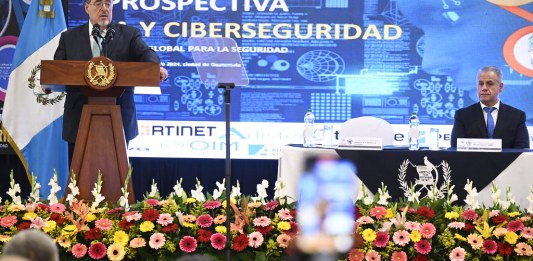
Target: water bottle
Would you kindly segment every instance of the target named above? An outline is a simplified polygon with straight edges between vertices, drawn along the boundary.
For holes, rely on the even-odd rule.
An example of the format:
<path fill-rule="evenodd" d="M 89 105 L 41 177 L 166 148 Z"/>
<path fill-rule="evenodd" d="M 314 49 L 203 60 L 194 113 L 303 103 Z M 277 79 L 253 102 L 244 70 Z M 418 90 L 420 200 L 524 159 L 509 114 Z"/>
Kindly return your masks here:
<path fill-rule="evenodd" d="M 308 110 L 304 117 L 304 123 L 303 140 L 304 138 L 303 146 L 306 147 L 313 147 L 315 142 L 314 135 L 314 129 L 313 127 L 315 119 L 315 116 L 311 109 L 308 109 Z"/>
<path fill-rule="evenodd" d="M 409 120 L 409 131 L 408 136 L 409 146 L 409 150 L 419 150 L 419 145 L 420 131 L 419 129 L 420 121 L 416 113 L 417 112 L 413 112 Z"/>

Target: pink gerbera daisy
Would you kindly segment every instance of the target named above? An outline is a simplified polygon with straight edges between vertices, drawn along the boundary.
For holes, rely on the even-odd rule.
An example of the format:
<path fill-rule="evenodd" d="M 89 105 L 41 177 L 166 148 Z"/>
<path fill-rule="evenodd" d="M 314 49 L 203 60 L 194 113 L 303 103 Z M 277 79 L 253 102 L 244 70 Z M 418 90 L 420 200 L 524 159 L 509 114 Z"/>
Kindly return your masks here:
<path fill-rule="evenodd" d="M 226 242 L 226 236 L 220 233 L 216 233 L 212 235 L 211 236 L 210 238 L 211 244 L 215 249 L 220 250 L 224 249 Z"/>
<path fill-rule="evenodd" d="M 278 206 L 278 202 L 275 200 L 271 200 L 273 201 L 268 202 L 264 207 L 265 210 L 268 211 L 273 210 Z"/>
<path fill-rule="evenodd" d="M 515 249 L 514 249 L 518 256 L 529 256 L 533 255 L 533 251 L 532 247 L 528 244 L 524 242 L 521 242 L 516 245 Z"/>
<path fill-rule="evenodd" d="M 144 238 L 142 238 L 138 237 L 140 238 L 135 238 L 131 240 L 129 246 L 132 248 L 137 248 L 144 247 L 146 246 L 146 242 Z"/>
<path fill-rule="evenodd" d="M 264 216 L 260 216 L 262 217 L 255 218 L 253 221 L 254 226 L 265 227 L 269 226 L 271 224 L 271 220 L 268 217 Z"/>
<path fill-rule="evenodd" d="M 405 252 L 403 251 L 394 251 L 391 256 L 391 261 L 405 261 L 407 260 L 407 256 Z"/>
<path fill-rule="evenodd" d="M 469 234 L 467 238 L 468 243 L 472 246 L 472 248 L 476 250 L 482 248 L 483 244 L 483 238 L 480 236 L 476 234 Z"/>
<path fill-rule="evenodd" d="M 180 241 L 179 243 L 180 249 L 181 250 L 187 253 L 191 253 L 195 251 L 197 247 L 197 242 L 195 238 L 190 236 L 184 236 Z"/>
<path fill-rule="evenodd" d="M 137 221 L 141 219 L 142 217 L 141 213 L 140 213 L 136 211 L 134 212 L 128 212 L 128 214 L 125 213 L 124 216 L 127 222 Z"/>
<path fill-rule="evenodd" d="M 419 242 L 415 243 L 415 245 L 414 246 L 418 253 L 419 252 L 421 254 L 426 255 L 430 252 L 432 248 L 428 241 L 424 240 L 420 240 Z"/>
<path fill-rule="evenodd" d="M 97 220 L 95 223 L 96 228 L 100 229 L 101 230 L 106 231 L 112 228 L 112 221 L 106 218 L 104 218 Z"/>
<path fill-rule="evenodd" d="M 84 257 L 87 252 L 87 248 L 84 244 L 78 243 L 72 247 L 72 252 L 73 256 L 77 258 L 81 258 Z"/>
<path fill-rule="evenodd" d="M 377 206 L 373 208 L 372 208 L 370 212 L 370 215 L 378 219 L 382 219 L 386 214 L 386 208 L 385 208 L 381 206 Z"/>
<path fill-rule="evenodd" d="M 201 215 L 197 218 L 196 222 L 200 227 L 205 228 L 210 227 L 212 224 L 213 223 L 213 219 L 210 215 L 204 214 L 205 215 Z"/>
<path fill-rule="evenodd" d="M 450 261 L 464 261 L 465 259 L 465 251 L 464 249 L 460 247 L 456 247 L 451 251 L 449 255 Z"/>
<path fill-rule="evenodd" d="M 462 214 L 462 217 L 468 220 L 475 220 L 478 216 L 476 212 L 472 209 L 467 209 L 469 210 L 465 210 Z"/>
<path fill-rule="evenodd" d="M 404 246 L 410 242 L 410 233 L 404 230 L 398 230 L 400 231 L 396 231 L 393 235 L 393 242 L 398 245 L 400 246 Z"/>
<path fill-rule="evenodd" d="M 381 260 L 381 256 L 378 252 L 374 250 L 371 250 L 365 255 L 365 259 L 369 261 L 379 261 Z"/>
<path fill-rule="evenodd" d="M 214 209 L 218 208 L 222 205 L 220 201 L 216 200 L 212 200 L 214 201 L 207 201 L 202 205 L 207 209 Z"/>
<path fill-rule="evenodd" d="M 148 199 L 145 201 L 147 205 L 153 206 L 157 206 L 159 205 L 159 201 L 156 199 Z"/>
<path fill-rule="evenodd" d="M 10 216 L 6 216 L 0 219 L 0 226 L 5 227 L 10 227 L 17 223 L 17 217 L 12 215 L 8 215 Z"/>
<path fill-rule="evenodd" d="M 89 255 L 92 259 L 96 259 L 97 260 L 103 258 L 106 254 L 107 249 L 105 245 L 103 243 L 99 242 L 98 242 L 94 244 L 92 244 L 89 248 Z"/>
<path fill-rule="evenodd" d="M 463 222 L 450 222 L 452 223 L 448 224 L 448 227 L 456 229 L 463 229 L 465 227 L 465 223 Z"/>
<path fill-rule="evenodd" d="M 425 223 L 423 224 L 422 224 L 419 230 L 423 237 L 427 239 L 431 238 L 435 235 L 436 231 L 436 229 L 434 225 L 430 223 Z"/>
<path fill-rule="evenodd" d="M 55 213 L 63 213 L 66 209 L 65 205 L 60 203 L 57 203 L 50 205 L 50 210 Z"/>
<path fill-rule="evenodd" d="M 420 223 L 411 221 L 409 221 L 405 223 L 404 226 L 406 229 L 411 231 L 415 230 L 419 230 L 420 226 L 421 226 Z"/>
<path fill-rule="evenodd" d="M 363 225 L 366 224 L 373 224 L 374 222 L 374 221 L 371 217 L 367 216 L 363 216 L 358 219 L 357 220 L 358 223 Z"/>
<path fill-rule="evenodd" d="M 349 260 L 350 261 L 362 261 L 364 258 L 364 252 L 360 249 L 351 249 L 348 256 Z"/>
<path fill-rule="evenodd" d="M 157 220 L 157 223 L 161 224 L 162 226 L 166 226 L 173 223 L 173 217 L 168 213 L 162 213 L 164 214 L 160 214 Z"/>
<path fill-rule="evenodd" d="M 263 235 L 259 232 L 253 232 L 248 235 L 249 243 L 248 245 L 251 247 L 258 248 L 262 244 L 264 240 Z"/>
<path fill-rule="evenodd" d="M 533 237 L 533 228 L 529 227 L 524 227 L 522 230 L 521 235 L 526 239 L 532 239 Z"/>
<path fill-rule="evenodd" d="M 385 247 L 389 241 L 389 235 L 387 232 L 383 232 L 381 231 L 376 234 L 376 238 L 374 241 L 374 245 L 377 247 Z"/>
<path fill-rule="evenodd" d="M 163 233 L 155 233 L 154 234 L 150 236 L 149 246 L 154 249 L 159 249 L 165 245 L 166 240 Z"/>
<path fill-rule="evenodd" d="M 278 210 L 278 215 L 280 218 L 280 219 L 285 221 L 292 220 L 293 218 L 293 216 L 291 215 L 289 210 L 285 208 Z"/>
<path fill-rule="evenodd" d="M 510 222 L 509 222 L 507 226 L 507 229 L 511 231 L 516 232 L 522 230 L 524 227 L 523 223 L 519 220 L 514 220 Z"/>
<path fill-rule="evenodd" d="M 284 234 L 280 234 L 276 239 L 277 244 L 278 243 L 281 248 L 287 248 L 289 245 L 289 241 L 290 243 L 291 237 L 289 235 L 282 233 Z"/>

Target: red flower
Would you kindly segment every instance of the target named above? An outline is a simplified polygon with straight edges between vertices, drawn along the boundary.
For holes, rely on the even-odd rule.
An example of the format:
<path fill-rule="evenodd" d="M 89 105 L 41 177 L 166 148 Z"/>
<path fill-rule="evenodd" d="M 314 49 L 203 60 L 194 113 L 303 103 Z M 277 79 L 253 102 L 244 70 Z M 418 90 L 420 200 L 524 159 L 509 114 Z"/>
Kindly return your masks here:
<path fill-rule="evenodd" d="M 360 249 L 351 249 L 349 252 L 348 257 L 349 261 L 362 261 L 364 258 L 365 257 L 364 252 Z"/>
<path fill-rule="evenodd" d="M 50 220 L 51 220 L 55 221 L 57 225 L 61 225 L 63 224 L 65 220 L 62 216 L 61 214 L 57 213 L 52 213 L 50 216 Z"/>
<path fill-rule="evenodd" d="M 30 228 L 31 224 L 30 222 L 21 222 L 17 227 L 18 231 L 20 231 Z"/>
<path fill-rule="evenodd" d="M 475 230 L 475 226 L 474 225 L 469 223 L 465 223 L 465 227 L 462 230 L 466 232 L 472 231 Z"/>
<path fill-rule="evenodd" d="M 118 225 L 120 228 L 126 231 L 128 231 L 132 228 L 131 227 L 135 226 L 135 223 L 133 222 L 128 222 L 128 221 L 124 219 L 120 221 Z"/>
<path fill-rule="evenodd" d="M 201 215 L 197 218 L 196 222 L 200 227 L 205 228 L 210 227 L 213 223 L 213 219 L 210 215 L 204 214 L 205 215 Z"/>
<path fill-rule="evenodd" d="M 415 245 L 414 246 L 418 253 L 425 255 L 429 254 L 432 248 L 428 241 L 424 240 L 420 240 L 419 242 L 415 243 Z"/>
<path fill-rule="evenodd" d="M 248 245 L 248 237 L 244 234 L 240 234 L 234 238 L 233 241 L 232 245 L 232 249 L 238 252 L 241 252 L 245 250 Z"/>
<path fill-rule="evenodd" d="M 50 209 L 48 205 L 43 203 L 39 203 L 37 206 L 39 210 L 40 209 L 43 211 L 48 212 Z"/>
<path fill-rule="evenodd" d="M 501 214 L 497 215 L 491 218 L 494 223 L 499 224 L 503 223 L 503 222 L 507 221 L 507 217 L 504 215 Z"/>
<path fill-rule="evenodd" d="M 272 230 L 272 226 L 270 224 L 269 226 L 263 227 L 255 227 L 256 231 L 262 233 L 260 234 L 265 235 L 267 234 Z"/>
<path fill-rule="evenodd" d="M 89 249 L 89 256 L 94 259 L 99 259 L 103 258 L 106 254 L 107 249 L 106 248 L 104 244 L 100 242 L 91 245 Z"/>
<path fill-rule="evenodd" d="M 478 216 L 478 214 L 472 209 L 468 209 L 463 212 L 461 216 L 467 220 L 471 220 L 471 221 L 475 220 Z"/>
<path fill-rule="evenodd" d="M 497 245 L 495 241 L 493 240 L 484 240 L 483 245 L 483 252 L 489 254 L 494 254 L 497 250 Z"/>
<path fill-rule="evenodd" d="M 387 232 L 383 232 L 381 231 L 377 233 L 376 238 L 374 241 L 374 245 L 377 247 L 385 247 L 389 241 L 389 235 Z"/>
<path fill-rule="evenodd" d="M 497 248 L 498 254 L 499 254 L 503 256 L 508 256 L 512 254 L 513 249 L 511 245 L 507 243 L 500 242 L 497 244 Z"/>
<path fill-rule="evenodd" d="M 418 254 L 420 255 L 418 255 L 413 259 L 411 260 L 414 261 L 429 261 L 429 260 L 426 256 L 422 255 Z"/>
<path fill-rule="evenodd" d="M 275 200 L 273 200 L 269 202 L 264 206 L 264 210 L 268 211 L 273 210 L 278 206 L 278 202 Z"/>
<path fill-rule="evenodd" d="M 210 242 L 210 237 L 211 237 L 213 233 L 211 231 L 199 228 L 197 232 L 198 237 L 198 241 L 202 243 L 206 243 Z"/>
<path fill-rule="evenodd" d="M 289 230 L 284 231 L 284 233 L 294 238 L 298 234 L 299 230 L 299 225 L 295 222 L 289 222 L 289 223 L 291 227 Z"/>
<path fill-rule="evenodd" d="M 435 214 L 434 212 L 435 211 L 430 208 L 426 206 L 421 206 L 417 209 L 416 214 L 418 215 L 427 218 L 425 219 L 429 219 L 433 218 Z"/>
<path fill-rule="evenodd" d="M 146 209 L 142 214 L 142 216 L 145 221 L 150 221 L 155 222 L 159 216 L 159 211 L 158 211 L 154 209 Z"/>
<path fill-rule="evenodd" d="M 184 236 L 179 242 L 180 249 L 185 252 L 187 253 L 191 253 L 195 251 L 197 247 L 197 243 L 196 239 L 190 236 Z"/>
<path fill-rule="evenodd" d="M 218 208 L 222 205 L 220 201 L 216 200 L 212 200 L 214 201 L 207 201 L 202 205 L 207 209 L 214 209 Z"/>
<path fill-rule="evenodd" d="M 103 237 L 102 234 L 99 229 L 95 228 L 93 228 L 86 232 L 85 231 L 84 238 L 85 240 L 89 241 L 98 240 L 96 239 L 101 239 Z"/>
<path fill-rule="evenodd" d="M 173 233 L 177 231 L 178 227 L 178 225 L 174 223 L 163 227 L 162 228 L 161 230 L 165 233 Z"/>
<path fill-rule="evenodd" d="M 356 220 L 363 216 L 361 212 L 359 207 L 355 207 L 355 220 Z"/>
<path fill-rule="evenodd" d="M 118 208 L 111 209 L 106 212 L 106 214 L 111 215 L 109 216 L 113 216 L 117 218 L 119 217 L 123 210 L 122 207 L 116 207 Z"/>

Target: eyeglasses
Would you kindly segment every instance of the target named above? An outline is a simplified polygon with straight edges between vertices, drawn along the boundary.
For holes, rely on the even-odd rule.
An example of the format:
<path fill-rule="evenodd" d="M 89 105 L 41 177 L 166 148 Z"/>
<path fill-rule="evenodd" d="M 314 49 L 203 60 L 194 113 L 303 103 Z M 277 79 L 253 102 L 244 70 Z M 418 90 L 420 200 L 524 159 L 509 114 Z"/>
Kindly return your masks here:
<path fill-rule="evenodd" d="M 108 1 L 104 2 L 100 1 L 96 1 L 96 2 L 89 5 L 92 5 L 98 8 L 102 8 L 104 6 L 108 8 L 111 8 L 113 5 L 113 3 Z"/>

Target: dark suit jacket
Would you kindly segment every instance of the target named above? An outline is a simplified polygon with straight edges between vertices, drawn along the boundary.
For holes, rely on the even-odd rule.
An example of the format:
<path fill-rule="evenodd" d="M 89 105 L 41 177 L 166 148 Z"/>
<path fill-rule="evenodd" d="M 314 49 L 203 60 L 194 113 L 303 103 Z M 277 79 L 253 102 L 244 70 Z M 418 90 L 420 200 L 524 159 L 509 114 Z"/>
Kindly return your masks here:
<path fill-rule="evenodd" d="M 108 58 L 114 61 L 160 62 L 159 57 L 142 39 L 140 31 L 136 28 L 129 26 L 114 23 L 116 33 L 114 38 L 108 45 Z M 85 24 L 62 33 L 60 39 L 59 44 L 54 56 L 54 60 L 91 60 L 92 54 L 90 40 L 89 24 Z M 63 139 L 74 144 L 76 138 L 83 105 L 88 102 L 88 98 L 79 92 L 79 89 L 75 87 L 67 87 L 67 93 L 64 108 L 63 131 L 62 135 Z M 136 112 L 133 96 L 133 88 L 126 88 L 125 92 L 121 96 L 117 98 L 117 103 L 121 108 L 121 113 L 126 141 L 129 141 L 137 136 L 138 132 Z"/>
<path fill-rule="evenodd" d="M 525 122 L 526 117 L 524 112 L 511 106 L 504 104 L 500 102 L 500 106 L 494 131 L 493 138 L 497 138 L 502 139 L 502 148 L 529 148 L 530 147 L 528 131 Z M 481 104 L 477 103 L 458 110 L 455 114 L 455 120 L 451 136 L 451 147 L 457 147 L 457 138 L 488 138 L 488 134 Z"/>

